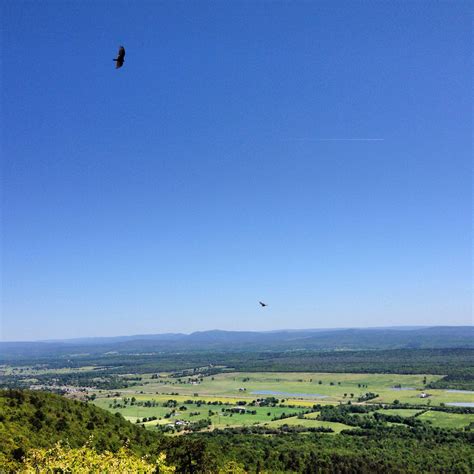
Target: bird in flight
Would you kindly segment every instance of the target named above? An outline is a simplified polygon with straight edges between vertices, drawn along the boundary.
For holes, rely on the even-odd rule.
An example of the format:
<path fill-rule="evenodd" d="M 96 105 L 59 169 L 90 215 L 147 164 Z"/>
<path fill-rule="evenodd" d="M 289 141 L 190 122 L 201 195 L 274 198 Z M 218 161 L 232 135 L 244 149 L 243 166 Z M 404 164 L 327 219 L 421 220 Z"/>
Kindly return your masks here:
<path fill-rule="evenodd" d="M 267 304 L 260 301 L 259 300 L 259 304 L 262 306 L 260 307 L 264 307 L 269 306 Z"/>
<path fill-rule="evenodd" d="M 113 59 L 116 63 L 116 69 L 117 69 L 123 66 L 124 62 L 125 52 L 125 48 L 122 46 L 120 46 L 118 53 L 117 58 Z"/>

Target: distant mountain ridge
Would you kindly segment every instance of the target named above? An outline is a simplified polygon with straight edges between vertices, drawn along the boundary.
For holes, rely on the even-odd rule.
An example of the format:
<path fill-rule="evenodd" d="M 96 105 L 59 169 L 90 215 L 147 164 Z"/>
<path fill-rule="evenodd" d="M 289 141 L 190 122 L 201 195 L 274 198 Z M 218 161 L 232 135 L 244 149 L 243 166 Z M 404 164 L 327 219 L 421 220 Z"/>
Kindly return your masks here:
<path fill-rule="evenodd" d="M 245 336 L 286 334 L 291 335 L 303 334 L 328 333 L 343 331 L 378 331 L 385 330 L 410 331 L 424 329 L 437 329 L 441 328 L 445 329 L 449 328 L 456 329 L 468 328 L 473 329 L 469 326 L 391 326 L 389 327 L 349 328 L 321 328 L 299 329 L 283 329 L 263 331 L 238 331 L 215 329 L 200 331 L 195 331 L 191 333 L 165 333 L 143 334 L 120 336 L 96 336 L 76 338 L 55 339 L 32 341 L 23 341 L 27 342 L 56 343 L 87 343 L 85 344 L 121 342 L 133 340 L 183 340 L 187 338 L 208 338 L 213 336 L 222 337 L 227 337 L 227 335 L 234 335 Z"/>
<path fill-rule="evenodd" d="M 220 330 L 200 331 L 189 334 L 176 333 L 75 339 L 52 341 L 24 342 L 0 342 L 0 361 L 26 356 L 35 357 L 55 354 L 59 355 L 96 354 L 111 352 L 123 353 L 209 351 L 252 351 L 323 350 L 342 350 L 420 348 L 474 348 L 474 328 L 470 326 L 438 326 L 436 327 L 392 328 L 334 329 L 322 330 L 314 329 L 270 331 L 266 332 L 250 331 L 230 331 Z"/>

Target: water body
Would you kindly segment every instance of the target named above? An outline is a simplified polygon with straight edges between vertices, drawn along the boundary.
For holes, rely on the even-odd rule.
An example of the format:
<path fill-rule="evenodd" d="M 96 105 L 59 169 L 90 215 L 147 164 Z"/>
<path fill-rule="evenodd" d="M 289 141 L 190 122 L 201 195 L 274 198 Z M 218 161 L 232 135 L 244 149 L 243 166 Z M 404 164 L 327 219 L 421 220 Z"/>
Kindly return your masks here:
<path fill-rule="evenodd" d="M 455 393 L 472 394 L 474 394 L 474 391 L 463 390 L 451 389 L 450 390 L 446 390 L 446 392 Z"/>
<path fill-rule="evenodd" d="M 274 396 L 276 395 L 286 397 L 312 398 L 327 398 L 327 396 L 319 394 L 297 393 L 282 392 L 278 391 L 266 390 L 261 390 L 257 391 L 253 391 L 252 394 L 259 395 L 270 395 Z"/>
<path fill-rule="evenodd" d="M 454 402 L 450 403 L 446 403 L 447 406 L 466 407 L 474 407 L 474 402 Z"/>

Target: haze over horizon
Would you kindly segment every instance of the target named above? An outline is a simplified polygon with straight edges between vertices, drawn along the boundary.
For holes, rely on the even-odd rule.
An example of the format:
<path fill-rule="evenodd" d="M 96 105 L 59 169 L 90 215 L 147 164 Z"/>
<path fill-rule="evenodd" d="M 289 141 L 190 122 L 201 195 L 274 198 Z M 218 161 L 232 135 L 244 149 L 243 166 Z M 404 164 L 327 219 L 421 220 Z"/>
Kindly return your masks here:
<path fill-rule="evenodd" d="M 468 2 L 383 4 L 349 2 L 329 3 L 227 2 L 174 3 L 76 2 L 10 2 L 2 2 L 2 296 L 0 340 L 37 340 L 129 334 L 187 332 L 218 327 L 225 330 L 269 330 L 292 327 L 354 327 L 472 325 L 472 211 L 471 8 Z M 116 71 L 112 60 L 122 43 L 127 51 L 124 67 Z M 270 305 L 261 309 L 259 299 Z"/>
<path fill-rule="evenodd" d="M 103 339 L 126 338 L 136 338 L 143 337 L 172 335 L 174 334 L 189 335 L 197 333 L 218 332 L 246 332 L 250 333 L 255 332 L 263 333 L 292 332 L 324 332 L 344 330 L 378 330 L 382 329 L 393 330 L 414 330 L 422 328 L 428 328 L 432 326 L 420 326 L 415 325 L 413 326 L 397 326 L 343 327 L 332 327 L 308 328 L 291 328 L 287 327 L 274 329 L 261 330 L 257 330 L 242 328 L 232 330 L 228 330 L 217 328 L 200 329 L 192 331 L 179 331 L 135 334 L 117 334 L 89 335 L 67 338 L 41 339 L 0 339 L 0 342 L 44 342 L 69 341 L 87 339 Z M 464 325 L 446 325 L 444 326 L 433 326 L 434 327 L 464 327 Z"/>

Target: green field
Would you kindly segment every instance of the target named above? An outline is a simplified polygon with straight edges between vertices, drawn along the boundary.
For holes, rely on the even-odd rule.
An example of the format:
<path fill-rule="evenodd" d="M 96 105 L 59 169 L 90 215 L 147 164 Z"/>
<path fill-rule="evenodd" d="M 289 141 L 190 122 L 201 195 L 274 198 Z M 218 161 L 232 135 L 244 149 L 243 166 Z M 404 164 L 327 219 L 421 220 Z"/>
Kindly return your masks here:
<path fill-rule="evenodd" d="M 340 423 L 324 421 L 317 420 L 312 417 L 304 416 L 306 417 L 302 419 L 297 417 L 293 417 L 280 420 L 272 421 L 264 424 L 265 426 L 272 427 L 276 427 L 284 425 L 297 426 L 301 426 L 309 428 L 316 428 L 320 427 L 331 428 L 335 433 L 339 433 L 340 431 L 350 429 L 354 429 L 353 427 Z"/>
<path fill-rule="evenodd" d="M 428 410 L 424 412 L 420 410 L 410 409 L 384 409 L 382 410 L 378 410 L 379 413 L 390 415 L 399 416 L 403 418 L 415 416 L 419 413 L 421 414 L 416 417 L 422 421 L 429 422 L 433 426 L 443 428 L 461 429 L 467 426 L 474 421 L 474 415 L 468 414 L 461 414 L 442 412 L 440 411 Z"/>
<path fill-rule="evenodd" d="M 184 403 L 181 400 L 175 408 L 164 407 L 163 403 L 170 399 L 176 400 L 176 398 L 159 396 L 148 398 L 142 397 L 136 399 L 140 401 L 147 400 L 152 400 L 161 405 L 153 407 L 135 406 L 127 406 L 119 408 L 112 408 L 114 398 L 105 398 L 98 397 L 94 402 L 95 405 L 113 412 L 121 413 L 128 420 L 134 422 L 138 419 L 141 421 L 145 418 L 156 416 L 159 419 L 144 423 L 147 427 L 151 427 L 157 424 L 168 424 L 180 420 L 191 422 L 195 422 L 204 419 L 210 419 L 213 427 L 220 428 L 234 426 L 243 426 L 268 422 L 281 415 L 296 414 L 301 412 L 302 408 L 280 407 L 258 407 L 251 406 L 242 408 L 257 412 L 255 414 L 249 413 L 233 413 L 228 411 L 237 405 L 226 402 L 226 405 L 214 405 L 204 404 L 200 405 Z M 171 414 L 174 409 L 174 413 L 169 417 L 165 417 L 166 414 Z M 180 410 L 179 407 L 185 407 L 185 410 Z M 115 398 L 118 402 L 122 399 Z"/>
<path fill-rule="evenodd" d="M 434 426 L 442 428 L 448 428 L 459 429 L 463 428 L 473 422 L 474 422 L 474 415 L 464 414 L 459 414 L 449 413 L 434 411 L 428 411 L 417 417 L 423 421 L 429 421 Z"/>
<path fill-rule="evenodd" d="M 427 390 L 429 398 L 419 398 L 425 385 L 441 377 L 426 375 L 311 373 L 221 373 L 213 376 L 176 378 L 168 374 L 162 374 L 157 378 L 145 374 L 140 385 L 117 391 L 90 391 L 96 395 L 95 405 L 113 412 L 119 412 L 128 420 L 142 423 L 143 418 L 158 418 L 143 423 L 148 429 L 158 425 L 174 424 L 178 420 L 191 423 L 206 419 L 210 420 L 212 429 L 257 424 L 276 427 L 286 424 L 310 427 L 329 426 L 336 432 L 352 428 L 343 424 L 316 420 L 317 412 L 307 413 L 302 420 L 296 416 L 318 404 L 325 405 L 351 401 L 358 404 L 357 398 L 368 392 L 377 393 L 378 397 L 363 403 L 391 403 L 396 399 L 402 403 L 419 404 L 421 409 L 445 402 L 472 402 L 472 394 L 448 392 L 444 390 Z M 461 415 L 438 412 L 428 412 L 421 416 L 420 420 L 430 420 L 434 426 L 462 428 L 474 420 L 474 415 Z M 383 409 L 381 413 L 406 417 L 414 416 L 422 410 L 412 409 Z M 248 406 L 252 401 L 274 396 L 279 401 L 275 407 L 260 406 Z M 255 410 L 255 414 L 228 412 L 239 403 L 246 403 L 247 410 Z M 177 407 L 162 406 L 169 399 L 177 401 Z M 135 397 L 135 403 L 124 405 L 123 399 Z M 280 419 L 282 414 L 294 416 Z M 400 385 L 408 390 L 394 389 Z M 151 402 L 152 406 L 139 406 Z"/>
<path fill-rule="evenodd" d="M 319 412 L 307 413 L 303 419 L 295 416 L 281 419 L 275 419 L 283 415 L 298 414 L 307 408 L 282 407 L 278 406 L 272 407 L 257 407 L 252 406 L 243 407 L 256 412 L 255 414 L 247 413 L 231 413 L 226 411 L 237 405 L 222 399 L 227 405 L 210 405 L 206 403 L 199 406 L 195 404 L 183 403 L 182 397 L 174 409 L 162 405 L 170 399 L 179 401 L 174 397 L 159 396 L 147 397 L 143 395 L 135 397 L 137 401 L 153 400 L 160 406 L 148 407 L 134 405 L 117 408 L 112 408 L 114 399 L 121 403 L 121 398 L 109 398 L 99 397 L 94 401 L 95 405 L 113 412 L 119 412 L 128 420 L 132 422 L 142 422 L 143 419 L 155 416 L 159 419 L 143 423 L 148 429 L 156 425 L 164 425 L 176 422 L 178 420 L 193 422 L 204 419 L 211 419 L 212 428 L 221 428 L 239 426 L 245 426 L 257 424 L 272 427 L 278 427 L 284 425 L 310 427 L 330 427 L 337 433 L 344 429 L 352 429 L 352 427 L 343 424 L 316 420 Z M 175 409 L 175 414 L 169 417 L 164 416 L 170 413 Z M 186 410 L 179 410 L 180 407 L 186 407 Z"/>
<path fill-rule="evenodd" d="M 199 383 L 190 383 L 191 378 L 184 377 L 179 379 L 164 376 L 159 379 L 151 379 L 149 375 L 143 377 L 142 385 L 133 387 L 133 393 L 153 394 L 174 393 L 187 397 L 192 397 L 197 393 L 200 398 L 210 397 L 222 399 L 244 400 L 274 396 L 287 402 L 310 406 L 315 403 L 335 403 L 351 401 L 356 402 L 358 398 L 368 392 L 376 393 L 380 396 L 372 401 L 376 403 L 393 403 L 396 399 L 403 403 L 426 405 L 435 405 L 452 402 L 473 402 L 473 394 L 448 392 L 444 390 L 425 390 L 430 396 L 426 398 L 420 398 L 426 384 L 438 380 L 442 376 L 432 375 L 368 374 L 314 373 L 263 373 L 240 373 L 223 373 L 210 377 L 203 377 Z M 393 387 L 401 386 L 402 390 Z"/>
<path fill-rule="evenodd" d="M 160 372 L 141 374 L 128 373 L 115 375 L 117 389 L 96 387 L 79 391 L 73 386 L 63 385 L 56 388 L 68 390 L 69 397 L 93 400 L 94 404 L 113 413 L 119 413 L 130 421 L 154 430 L 159 425 L 171 425 L 180 431 L 184 428 L 193 429 L 192 423 L 201 422 L 195 429 L 205 429 L 209 420 L 209 429 L 257 425 L 275 428 L 284 425 L 308 427 L 331 427 L 336 433 L 353 427 L 333 421 L 317 420 L 319 413 L 314 405 L 361 404 L 387 404 L 390 409 L 385 408 L 379 413 L 404 417 L 419 415 L 420 420 L 429 422 L 435 427 L 462 429 L 474 421 L 474 415 L 429 411 L 430 407 L 452 402 L 473 403 L 474 397 L 473 393 L 440 389 L 426 389 L 427 385 L 440 379 L 443 375 L 409 374 L 324 373 L 296 372 L 234 372 L 230 369 L 213 375 L 202 375 L 199 368 L 179 373 Z M 100 377 L 102 367 L 88 367 L 52 369 L 27 366 L 14 368 L 0 366 L 4 375 L 21 374 L 28 377 L 51 375 L 50 387 L 56 383 L 54 375 L 82 374 L 90 372 Z M 393 409 L 390 405 L 397 401 L 401 404 L 417 405 L 420 409 Z M 272 397 L 277 400 L 270 406 L 261 406 L 263 400 Z M 177 406 L 163 406 L 170 400 L 174 400 Z M 235 411 L 238 405 L 247 409 L 242 413 Z M 66 383 L 75 378 L 64 379 Z M 423 392 L 428 397 L 420 397 Z M 372 417 L 371 413 L 363 417 Z"/>

